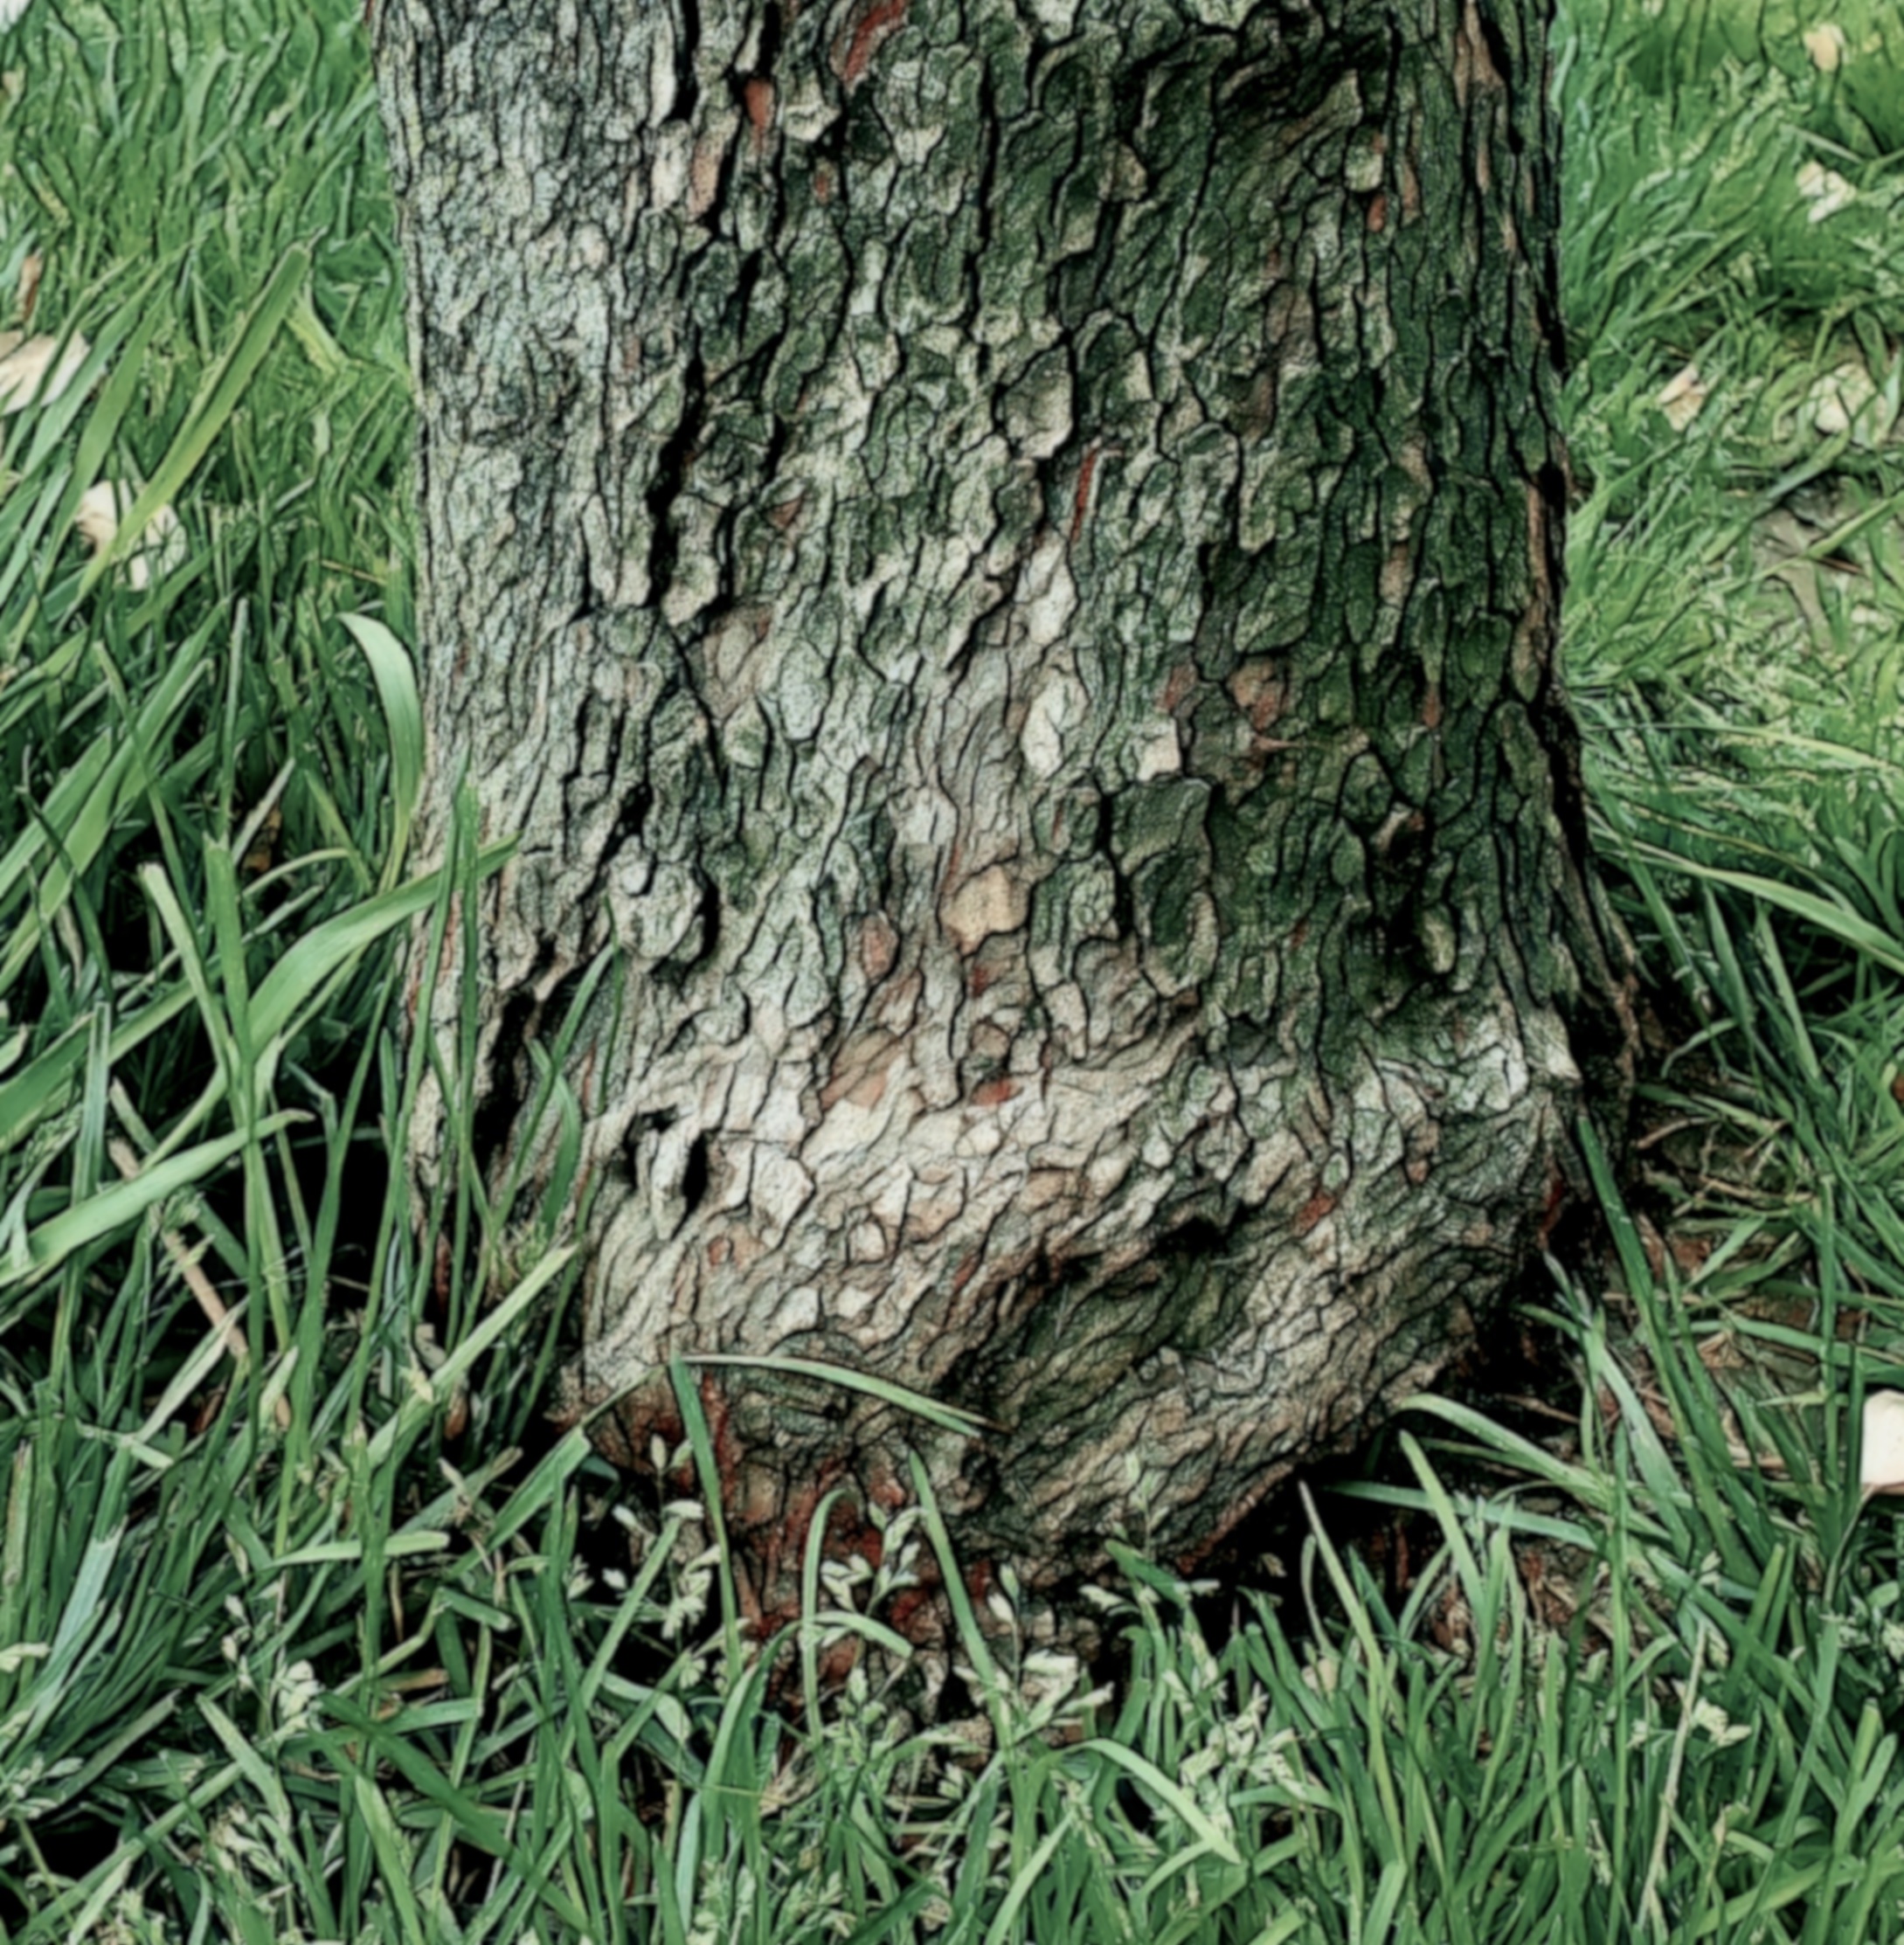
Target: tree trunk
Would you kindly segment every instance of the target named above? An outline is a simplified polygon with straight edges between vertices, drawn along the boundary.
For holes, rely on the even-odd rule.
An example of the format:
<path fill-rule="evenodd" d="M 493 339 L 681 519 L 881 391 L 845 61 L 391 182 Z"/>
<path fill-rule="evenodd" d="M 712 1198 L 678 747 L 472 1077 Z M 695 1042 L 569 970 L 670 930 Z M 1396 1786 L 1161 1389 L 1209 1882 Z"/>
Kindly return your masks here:
<path fill-rule="evenodd" d="M 585 1346 L 566 1384 L 571 1413 L 616 1398 L 605 1446 L 635 1463 L 681 1423 L 659 1361 L 676 1353 L 793 1353 L 883 1377 L 983 1414 L 989 1429 L 963 1440 L 814 1382 L 702 1367 L 730 1510 L 771 1606 L 786 1594 L 815 1502 L 834 1483 L 885 1506 L 910 1493 L 903 1455 L 922 1450 L 963 1547 L 1048 1582 L 1097 1565 L 1114 1533 L 1192 1560 L 1300 1458 L 1347 1440 L 1444 1362 L 1525 1262 L 1561 1185 L 1582 1075 L 1624 1058 L 1626 1008 L 1589 887 L 1570 721 L 1554 672 L 1565 469 L 1555 424 L 1557 133 L 1543 86 L 1544 0 L 383 0 L 378 31 L 420 397 L 421 620 L 439 834 L 460 779 L 521 853 L 485 897 L 479 1091 L 499 1168 L 522 1132 L 532 1063 L 599 954 L 615 953 L 572 1043 L 592 1202 Z"/>

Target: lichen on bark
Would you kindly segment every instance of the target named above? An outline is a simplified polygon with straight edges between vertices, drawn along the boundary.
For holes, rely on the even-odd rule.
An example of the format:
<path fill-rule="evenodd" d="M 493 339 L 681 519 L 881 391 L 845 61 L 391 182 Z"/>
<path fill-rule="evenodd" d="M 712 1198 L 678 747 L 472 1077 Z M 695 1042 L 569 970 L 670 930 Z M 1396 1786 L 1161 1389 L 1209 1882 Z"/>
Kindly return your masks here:
<path fill-rule="evenodd" d="M 1524 1262 L 1564 1160 L 1585 1058 L 1611 1071 L 1624 1049 L 1620 980 L 1590 896 L 1568 715 L 1554 670 L 1565 462 L 1554 421 L 1556 161 L 1539 0 L 678 0 L 505 8 L 464 0 L 384 0 L 379 32 L 421 406 L 422 632 L 440 830 L 459 780 L 522 848 L 484 906 L 480 1090 L 508 1152 L 530 1053 L 599 954 L 615 954 L 571 1061 L 593 1186 L 585 1341 L 565 1395 L 633 1461 L 671 1420 L 660 1362 L 674 1353 L 794 1353 L 876 1374 L 981 1412 L 993 1429 L 961 1444 L 820 1388 L 709 1374 L 734 1519 L 771 1564 L 833 1480 L 891 1502 L 920 1444 L 964 1543 L 1047 1580 L 1092 1567 L 1113 1530 L 1190 1559 L 1301 1457 L 1340 1441 L 1434 1371 Z M 427 1021 L 446 1033 L 458 994 L 442 986 Z"/>

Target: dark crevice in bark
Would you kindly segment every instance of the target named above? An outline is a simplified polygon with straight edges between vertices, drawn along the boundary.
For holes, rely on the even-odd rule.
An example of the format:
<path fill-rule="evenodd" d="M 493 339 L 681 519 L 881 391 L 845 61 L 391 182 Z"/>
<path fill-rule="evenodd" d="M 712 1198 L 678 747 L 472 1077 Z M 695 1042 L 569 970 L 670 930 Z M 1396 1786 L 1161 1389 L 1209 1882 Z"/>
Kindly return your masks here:
<path fill-rule="evenodd" d="M 571 625 L 578 624 L 590 619 L 597 610 L 590 550 L 585 533 L 578 532 L 576 538 L 579 556 L 578 569 L 580 586 L 578 600 L 571 613 Z"/>
<path fill-rule="evenodd" d="M 699 0 L 678 0 L 682 28 L 675 52 L 675 94 L 672 119 L 694 125 L 699 101 L 699 89 L 696 59 L 702 37 L 702 26 Z"/>
<path fill-rule="evenodd" d="M 614 849 L 626 843 L 640 841 L 655 797 L 653 786 L 645 778 L 634 782 L 622 793 L 609 848 Z M 620 753 L 620 733 L 618 725 L 617 760 Z"/>
<path fill-rule="evenodd" d="M 763 449 L 760 476 L 765 486 L 771 488 L 778 481 L 791 438 L 791 429 L 786 420 L 775 413 L 770 420 L 766 440 Z M 768 509 L 769 518 L 772 518 L 772 510 Z M 777 351 L 780 340 L 777 339 L 775 348 Z"/>
<path fill-rule="evenodd" d="M 720 152 L 710 199 L 704 219 L 716 235 L 730 234 L 731 225 L 721 220 L 729 210 L 730 193 L 748 143 L 744 136 L 737 135 L 727 142 Z M 743 127 L 746 122 L 743 110 Z"/>
<path fill-rule="evenodd" d="M 1105 790 L 1098 795 L 1093 849 L 1108 863 L 1113 881 L 1112 923 L 1117 938 L 1126 941 L 1136 937 L 1138 924 L 1134 895 L 1131 882 L 1120 862 L 1115 834 L 1116 800 L 1114 794 Z"/>
<path fill-rule="evenodd" d="M 694 875 L 700 879 L 700 944 L 690 961 L 682 961 L 682 972 L 717 954 L 722 943 L 722 891 L 706 872 L 697 869 Z"/>
<path fill-rule="evenodd" d="M 848 154 L 848 136 L 851 114 L 850 106 L 843 103 L 840 111 L 819 132 L 809 146 L 815 164 L 826 164 L 831 174 L 834 191 L 843 198 Z"/>
<path fill-rule="evenodd" d="M 541 1008 L 534 995 L 531 982 L 509 993 L 502 1003 L 491 1062 L 489 1089 L 477 1104 L 471 1120 L 471 1150 L 479 1168 L 487 1173 L 493 1160 L 506 1155 L 517 1118 L 527 1099 L 530 1063 L 526 1049 Z"/>
<path fill-rule="evenodd" d="M 535 1089 L 535 1064 L 528 1050 L 546 1037 L 546 1026 L 560 1027 L 587 976 L 587 966 L 563 974 L 538 1000 L 534 990 L 557 960 L 551 949 L 544 948 L 531 984 L 511 993 L 503 1006 L 490 1069 L 492 1084 L 471 1118 L 471 1152 L 484 1172 L 508 1156 L 516 1123 Z"/>
<path fill-rule="evenodd" d="M 1299 124 L 1318 111 L 1346 75 L 1387 64 L 1391 56 L 1388 36 L 1342 25 L 1332 31 L 1311 15 L 1300 17 L 1300 38 L 1285 40 L 1281 22 L 1272 22 L 1259 13 L 1243 30 L 1249 52 L 1264 51 L 1222 80 L 1215 106 L 1223 116 L 1244 115 L 1256 121 Z"/>
<path fill-rule="evenodd" d="M 767 7 L 762 17 L 759 43 L 757 58 L 757 73 L 763 80 L 771 80 L 783 43 L 788 0 L 773 0 L 773 3 Z"/>
<path fill-rule="evenodd" d="M 697 888 L 695 924 L 690 928 L 691 942 L 653 967 L 653 978 L 677 992 L 693 971 L 710 959 L 718 948 L 722 927 L 722 903 L 717 883 L 703 868 L 695 864 L 690 870 Z"/>
<path fill-rule="evenodd" d="M 745 343 L 753 301 L 768 263 L 764 251 L 751 251 L 742 259 L 737 280 L 733 301 L 734 331 L 737 342 Z M 771 367 L 774 354 L 785 333 L 777 333 L 748 355 L 742 369 L 728 378 L 729 395 L 750 400 L 758 396 L 761 379 Z"/>
<path fill-rule="evenodd" d="M 979 124 L 976 168 L 972 206 L 974 227 L 974 249 L 968 260 L 967 275 L 972 293 L 966 314 L 975 316 L 980 312 L 980 289 L 983 256 L 993 244 L 994 234 L 994 201 L 999 158 L 1003 135 L 991 60 L 981 60 L 978 90 Z"/>
<path fill-rule="evenodd" d="M 710 1149 L 704 1132 L 695 1138 L 685 1161 L 680 1188 L 685 1216 L 690 1218 L 698 1212 L 710 1182 Z"/>
<path fill-rule="evenodd" d="M 1478 25 L 1486 56 L 1495 73 L 1504 79 L 1526 73 L 1525 65 L 1515 57 L 1493 10 L 1493 0 L 1479 0 L 1471 7 L 1468 17 Z M 1511 153 L 1518 158 L 1525 153 L 1525 137 L 1511 117 L 1503 132 Z M 1546 78 L 1537 68 L 1530 79 L 1534 86 L 1541 86 Z"/>
<path fill-rule="evenodd" d="M 674 503 L 686 488 L 688 472 L 697 452 L 709 411 L 707 376 L 698 350 L 689 356 L 683 378 L 684 400 L 679 422 L 657 454 L 653 480 L 646 497 L 650 526 L 648 571 L 652 599 L 658 602 L 665 598 L 673 582 L 681 539 L 673 518 Z"/>
<path fill-rule="evenodd" d="M 622 863 L 625 852 L 640 841 L 654 799 L 653 786 L 644 779 L 635 784 L 615 786 L 615 812 L 599 851 L 591 877 L 578 901 L 585 910 L 598 909 L 611 874 Z M 625 719 L 618 715 L 613 730 L 611 757 L 606 774 L 612 779 L 621 777 L 620 759 L 625 737 Z"/>

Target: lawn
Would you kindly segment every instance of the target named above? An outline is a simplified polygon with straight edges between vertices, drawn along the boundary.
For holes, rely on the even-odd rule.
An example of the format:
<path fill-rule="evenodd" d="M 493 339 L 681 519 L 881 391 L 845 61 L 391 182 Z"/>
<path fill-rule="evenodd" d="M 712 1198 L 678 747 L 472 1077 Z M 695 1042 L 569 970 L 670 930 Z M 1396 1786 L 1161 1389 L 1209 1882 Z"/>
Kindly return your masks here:
<path fill-rule="evenodd" d="M 61 395 L 0 425 L 0 1941 L 926 1942 L 1279 1945 L 1895 1940 L 1904 1929 L 1904 1616 L 1895 1513 L 1859 1486 L 1864 1397 L 1904 1379 L 1904 28 L 1874 0 L 1817 17 L 1783 0 L 1567 0 L 1554 45 L 1564 123 L 1573 511 L 1566 643 L 1607 876 L 1646 972 L 1648 1056 L 1637 1172 L 1601 1177 L 1603 1223 L 1527 1299 L 1541 1396 L 1421 1400 L 1366 1465 L 1296 1510 L 1280 1566 L 1229 1602 L 1128 1559 L 1105 1686 L 1034 1640 L 1003 1588 L 983 1630 L 962 1605 L 946 1715 L 922 1727 L 886 1605 L 945 1540 L 930 1502 L 891 1519 L 876 1576 L 807 1561 L 809 1623 L 759 1655 L 744 1643 L 707 1505 L 647 1503 L 538 1410 L 576 1265 L 562 1245 L 575 1111 L 553 1069 L 542 1095 L 559 1158 L 538 1214 L 482 1189 L 453 1059 L 405 1049 L 403 946 L 416 923 L 458 965 L 468 882 L 496 862 L 463 829 L 428 876 L 408 854 L 421 750 L 410 640 L 407 381 L 391 211 L 357 9 L 323 0 L 42 0 L 0 38 L 0 309 L 83 362 Z M 399 1156 L 426 1078 L 450 1104 L 451 1155 L 424 1233 L 453 1237 L 447 1283 L 416 1244 Z M 118 540 L 96 554 L 69 530 L 95 480 L 120 493 Z M 853 1637 L 880 1647 L 839 1685 L 829 1651 Z M 177 516 L 163 561 L 138 552 L 159 506 Z"/>

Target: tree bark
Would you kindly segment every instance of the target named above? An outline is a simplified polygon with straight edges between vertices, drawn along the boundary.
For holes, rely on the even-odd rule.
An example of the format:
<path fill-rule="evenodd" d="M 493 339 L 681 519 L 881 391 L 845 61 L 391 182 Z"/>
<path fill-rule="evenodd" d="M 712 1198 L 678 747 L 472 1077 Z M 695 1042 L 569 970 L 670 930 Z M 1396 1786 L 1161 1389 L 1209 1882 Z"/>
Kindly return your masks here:
<path fill-rule="evenodd" d="M 489 833 L 523 841 L 484 903 L 478 1090 L 497 1167 L 519 1147 L 531 1062 L 599 954 L 615 954 L 572 1043 L 592 1202 L 585 1341 L 564 1395 L 631 1463 L 680 1425 L 659 1361 L 675 1353 L 796 1353 L 879 1375 L 982 1413 L 991 1429 L 963 1441 L 824 1385 L 703 1367 L 730 1518 L 754 1553 L 765 1605 L 785 1595 L 815 1502 L 834 1483 L 888 1506 L 910 1494 L 904 1454 L 923 1451 L 962 1546 L 1047 1583 L 1099 1563 L 1107 1533 L 1192 1560 L 1300 1458 L 1345 1441 L 1442 1366 L 1525 1263 L 1562 1182 L 1583 1072 L 1614 1074 L 1629 1040 L 1622 966 L 1592 897 L 1570 721 L 1554 671 L 1565 471 L 1556 419 L 1556 128 L 1545 95 L 1545 0 L 383 0 L 378 31 L 420 404 L 421 619 L 437 832 L 467 778 Z M 447 1035 L 458 994 L 444 981 L 428 1019 Z"/>

